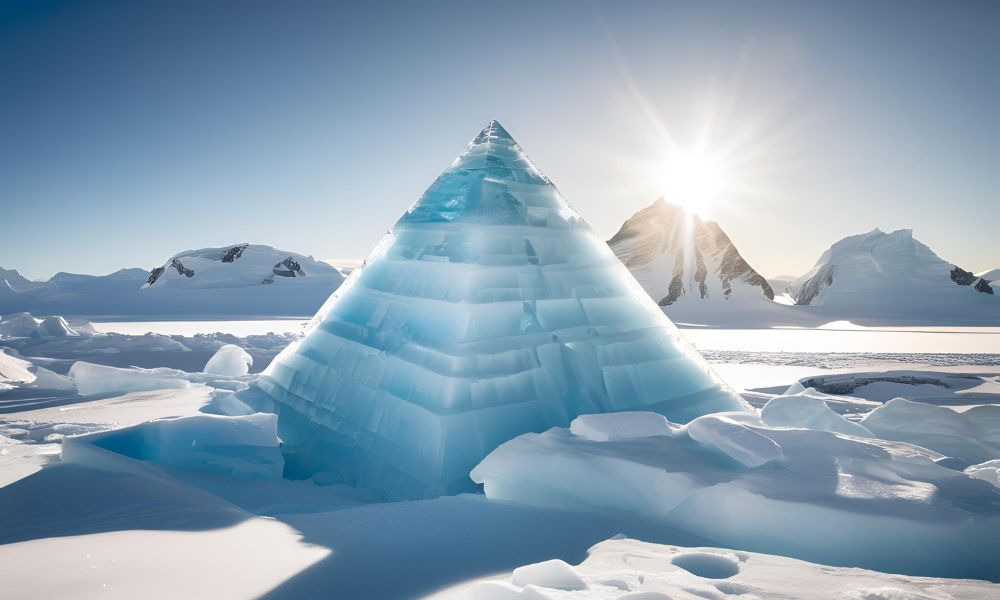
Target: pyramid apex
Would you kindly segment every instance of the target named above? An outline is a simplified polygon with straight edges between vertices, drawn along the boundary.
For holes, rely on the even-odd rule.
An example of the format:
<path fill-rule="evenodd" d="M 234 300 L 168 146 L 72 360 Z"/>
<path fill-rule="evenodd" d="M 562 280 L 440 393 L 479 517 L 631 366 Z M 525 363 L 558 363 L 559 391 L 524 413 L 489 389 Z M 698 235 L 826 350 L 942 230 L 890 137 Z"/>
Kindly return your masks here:
<path fill-rule="evenodd" d="M 513 141 L 512 137 L 502 125 L 496 120 L 491 120 L 488 124 L 479 134 L 472 143 L 477 144 L 500 139 Z"/>

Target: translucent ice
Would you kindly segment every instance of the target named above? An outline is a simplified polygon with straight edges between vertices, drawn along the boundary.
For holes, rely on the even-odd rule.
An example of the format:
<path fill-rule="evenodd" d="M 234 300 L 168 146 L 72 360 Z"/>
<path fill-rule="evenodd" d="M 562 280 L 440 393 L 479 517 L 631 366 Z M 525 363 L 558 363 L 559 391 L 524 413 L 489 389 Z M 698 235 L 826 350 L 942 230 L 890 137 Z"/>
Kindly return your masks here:
<path fill-rule="evenodd" d="M 464 153 L 442 174 L 316 315 L 306 336 L 276 357 L 258 383 L 274 403 L 285 448 L 297 451 L 303 470 L 339 470 L 347 481 L 381 490 L 388 497 L 425 497 L 474 489 L 468 471 L 493 448 L 521 433 L 568 425 L 575 415 L 633 410 L 655 411 L 681 424 L 706 413 L 747 408 L 740 398 L 719 379 L 633 279 L 603 241 L 596 237 L 499 123 L 493 121 L 469 145 Z"/>
<path fill-rule="evenodd" d="M 781 459 L 783 455 L 781 447 L 771 438 L 757 430 L 739 423 L 722 415 L 706 415 L 688 423 L 687 432 L 691 439 L 713 448 L 744 466 L 754 468 Z"/>
<path fill-rule="evenodd" d="M 85 395 L 108 393 L 123 393 L 164 389 L 188 388 L 189 383 L 185 378 L 186 372 L 168 368 L 143 369 L 135 367 L 126 369 L 77 361 L 70 368 L 69 375 L 74 381 L 80 394 Z"/>
<path fill-rule="evenodd" d="M 570 430 L 574 435 L 594 441 L 607 441 L 621 439 L 630 439 L 662 435 L 674 435 L 680 428 L 668 422 L 662 414 L 636 411 L 617 413 L 609 415 L 582 415 L 574 419 L 570 426 Z"/>
<path fill-rule="evenodd" d="M 255 414 L 238 417 L 227 417 L 204 415 L 152 421 L 120 429 L 63 439 L 62 461 L 107 470 L 127 469 L 131 466 L 114 455 L 120 455 L 166 467 L 220 474 L 241 479 L 256 480 L 273 480 L 281 478 L 283 463 L 276 434 L 276 420 L 274 415 Z"/>

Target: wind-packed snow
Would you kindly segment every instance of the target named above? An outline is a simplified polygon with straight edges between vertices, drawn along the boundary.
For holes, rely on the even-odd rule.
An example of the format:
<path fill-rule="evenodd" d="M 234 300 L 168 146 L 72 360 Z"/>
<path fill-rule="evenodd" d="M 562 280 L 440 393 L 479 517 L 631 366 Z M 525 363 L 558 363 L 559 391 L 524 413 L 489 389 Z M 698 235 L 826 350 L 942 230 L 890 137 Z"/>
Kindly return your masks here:
<path fill-rule="evenodd" d="M 945 407 L 896 398 L 867 414 L 860 424 L 880 438 L 906 442 L 936 451 L 948 456 L 961 459 L 972 465 L 1000 457 L 1000 406 L 985 406 L 975 407 L 961 413 Z"/>
<path fill-rule="evenodd" d="M 36 379 L 35 374 L 30 371 L 31 363 L 8 354 L 0 347 L 0 390 L 10 389 L 16 385 L 31 383 Z"/>
<path fill-rule="evenodd" d="M 587 588 L 587 584 L 578 576 L 573 568 L 562 560 L 555 559 L 547 561 L 523 566 L 514 570 L 511 576 L 512 583 L 517 586 L 535 586 L 566 591 L 582 590 Z"/>
<path fill-rule="evenodd" d="M 972 477 L 986 481 L 999 488 L 1000 488 L 1000 459 L 994 459 L 980 464 L 971 466 L 963 471 Z"/>
<path fill-rule="evenodd" d="M 209 360 L 203 369 L 203 373 L 230 376 L 239 376 L 246 375 L 253 364 L 253 357 L 239 346 L 232 344 L 227 344 L 220 347 L 214 355 Z"/>
<path fill-rule="evenodd" d="M 873 437 L 872 433 L 862 425 L 848 420 L 829 407 L 827 402 L 837 403 L 841 402 L 840 398 L 818 392 L 811 387 L 800 392 L 787 394 L 773 398 L 762 408 L 761 419 L 764 424 L 773 427 L 791 427 L 833 432 L 862 437 Z"/>
<path fill-rule="evenodd" d="M 705 600 L 779 598 L 821 600 L 979 600 L 991 597 L 999 590 L 995 584 L 965 580 L 946 580 L 885 574 L 867 570 L 829 567 L 777 556 L 715 548 L 693 548 L 655 544 L 622 537 L 602 542 L 591 548 L 586 559 L 576 567 L 558 561 L 551 561 L 518 567 L 511 575 L 460 586 L 433 596 L 431 600 L 622 600 Z M 518 573 L 540 573 L 541 577 L 525 579 Z"/>
<path fill-rule="evenodd" d="M 673 435 L 679 431 L 680 427 L 671 423 L 662 415 L 656 413 L 638 412 L 622 412 L 603 415 L 581 415 L 574 419 L 569 428 L 574 435 L 593 441 L 604 441 L 645 437 L 661 435 Z"/>
<path fill-rule="evenodd" d="M 497 448 L 472 471 L 473 479 L 483 484 L 488 498 L 570 509 L 613 510 L 662 522 L 697 534 L 721 546 L 784 555 L 822 563 L 920 575 L 1000 579 L 1000 553 L 995 552 L 1000 533 L 1000 488 L 938 464 L 943 455 L 904 443 L 845 436 L 824 431 L 767 426 L 748 413 L 706 415 L 686 425 L 686 435 L 668 435 L 596 442 L 556 427 L 542 434 L 525 434 Z"/>
<path fill-rule="evenodd" d="M 657 411 L 680 423 L 714 411 L 746 409 L 744 402 L 717 377 L 615 257 L 495 120 L 471 142 L 464 153 L 443 173 L 318 313 L 309 332 L 275 359 L 258 383 L 277 405 L 280 435 L 306 469 L 337 471 L 350 483 L 378 489 L 389 497 L 425 497 L 475 489 L 467 474 L 476 462 L 501 443 L 521 433 L 566 425 L 578 414 L 640 409 Z"/>
<path fill-rule="evenodd" d="M 704 415 L 686 425 L 686 433 L 691 439 L 715 450 L 746 467 L 753 468 L 783 459 L 783 452 L 781 446 L 765 433 L 741 423 L 736 419 L 725 415 Z"/>
<path fill-rule="evenodd" d="M 15 388 L 31 388 L 37 390 L 55 391 L 75 389 L 73 381 L 66 377 L 57 374 L 46 368 L 36 365 L 29 361 L 10 355 L 7 349 L 0 347 L 0 391 L 9 390 Z"/>

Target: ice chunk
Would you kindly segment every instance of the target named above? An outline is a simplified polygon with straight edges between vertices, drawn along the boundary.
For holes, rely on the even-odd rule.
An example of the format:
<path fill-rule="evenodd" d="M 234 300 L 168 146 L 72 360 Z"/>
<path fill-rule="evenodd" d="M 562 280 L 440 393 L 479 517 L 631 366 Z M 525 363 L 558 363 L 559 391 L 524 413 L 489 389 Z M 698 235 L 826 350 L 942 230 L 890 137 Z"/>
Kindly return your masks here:
<path fill-rule="evenodd" d="M 242 348 L 233 344 L 227 344 L 220 347 L 212 357 L 208 361 L 203 370 L 204 373 L 218 375 L 238 377 L 247 374 L 253 363 L 253 357 Z"/>
<path fill-rule="evenodd" d="M 976 465 L 970 466 L 963 471 L 974 478 L 986 481 L 999 488 L 1000 488 L 1000 459 L 995 459 Z"/>
<path fill-rule="evenodd" d="M 817 392 L 812 387 L 797 393 L 775 397 L 764 406 L 761 412 L 761 419 L 767 425 L 777 427 L 795 427 L 826 431 L 864 437 L 872 437 L 871 432 L 861 425 L 850 421 L 830 409 L 824 400 L 828 395 Z"/>
<path fill-rule="evenodd" d="M 74 337 L 80 335 L 72 329 L 64 318 L 60 316 L 52 316 L 46 318 L 39 323 L 36 334 L 40 337 Z"/>
<path fill-rule="evenodd" d="M 587 584 L 577 575 L 572 566 L 561 560 L 555 559 L 520 567 L 514 570 L 512 576 L 512 584 L 519 586 L 535 585 L 541 587 L 568 591 L 583 590 L 587 588 Z"/>
<path fill-rule="evenodd" d="M 70 368 L 69 375 L 74 381 L 80 394 L 89 395 L 108 393 L 123 393 L 164 389 L 176 389 L 188 387 L 189 383 L 185 378 L 187 374 L 179 370 L 167 368 L 144 369 L 136 367 L 128 368 L 119 368 L 77 361 Z"/>
<path fill-rule="evenodd" d="M 30 367 L 32 366 L 30 362 L 7 354 L 3 348 L 0 348 L 0 390 L 9 389 L 13 387 L 33 382 L 36 378 L 35 374 L 31 372 Z"/>
<path fill-rule="evenodd" d="M 343 472 L 345 481 L 379 490 L 387 497 L 426 497 L 475 489 L 468 471 L 496 446 L 522 433 L 566 426 L 578 415 L 633 410 L 655 411 L 680 424 L 711 412 L 749 410 L 741 398 L 720 380 L 611 252 L 495 120 L 471 142 L 464 153 L 442 174 L 316 315 L 305 337 L 282 352 L 263 373 L 258 384 L 274 401 L 287 451 L 299 454 L 298 463 L 311 470 Z"/>
<path fill-rule="evenodd" d="M 260 480 L 276 480 L 281 478 L 283 466 L 276 430 L 277 419 L 274 415 L 258 413 L 252 415 L 233 417 L 206 415 L 152 421 L 126 428 L 69 438 L 63 440 L 62 461 L 101 469 L 129 469 L 128 464 L 121 464 L 101 450 L 166 467 L 220 474 L 243 479 Z"/>
<path fill-rule="evenodd" d="M 0 391 L 16 387 L 43 390 L 70 390 L 74 388 L 74 382 L 69 378 L 62 376 L 42 367 L 33 364 L 29 361 L 7 354 L 5 348 L 0 347 Z"/>
<path fill-rule="evenodd" d="M 5 315 L 0 320 L 0 337 L 28 337 L 34 334 L 38 329 L 39 320 L 35 319 L 30 313 L 24 312 Z"/>
<path fill-rule="evenodd" d="M 705 445 L 713 447 L 746 467 L 754 468 L 782 458 L 782 447 L 771 438 L 726 416 L 718 415 L 707 415 L 694 420 L 687 425 L 687 433 L 693 439 Z"/>
<path fill-rule="evenodd" d="M 994 417 L 1000 413 L 1000 406 L 977 407 L 974 418 L 945 407 L 896 398 L 866 415 L 861 424 L 880 438 L 907 442 L 967 461 L 971 465 L 1000 457 L 1000 431 L 996 428 L 1000 421 Z"/>
<path fill-rule="evenodd" d="M 597 442 L 556 427 L 541 434 L 525 434 L 504 444 L 487 456 L 471 473 L 474 480 L 483 484 L 488 498 L 561 509 L 613 511 L 656 521 L 687 531 L 720 546 L 778 554 L 834 565 L 857 566 L 896 573 L 1000 579 L 1000 555 L 994 551 L 1000 535 L 1000 489 L 963 473 L 934 463 L 942 455 L 905 443 L 843 435 L 817 430 L 768 427 L 748 416 L 720 414 L 695 419 L 679 434 Z M 747 469 L 766 460 L 773 464 Z"/>
<path fill-rule="evenodd" d="M 605 441 L 637 438 L 662 435 L 674 435 L 680 428 L 672 424 L 661 414 L 646 412 L 626 412 L 603 415 L 582 415 L 574 419 L 570 426 L 570 431 L 574 435 L 594 441 Z"/>

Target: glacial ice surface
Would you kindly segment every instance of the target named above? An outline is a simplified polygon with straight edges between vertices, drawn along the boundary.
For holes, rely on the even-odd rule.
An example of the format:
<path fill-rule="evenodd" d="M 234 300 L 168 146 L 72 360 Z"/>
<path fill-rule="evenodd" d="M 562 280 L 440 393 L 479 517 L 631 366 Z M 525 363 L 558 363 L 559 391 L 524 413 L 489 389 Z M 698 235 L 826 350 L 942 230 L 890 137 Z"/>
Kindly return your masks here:
<path fill-rule="evenodd" d="M 119 456 L 151 463 L 164 467 L 218 474 L 245 480 L 276 480 L 281 478 L 283 464 L 276 432 L 276 419 L 274 415 L 258 413 L 252 415 L 233 417 L 202 415 L 156 420 L 120 429 L 64 438 L 62 450 L 62 462 L 111 471 L 131 470 L 135 467 Z"/>
<path fill-rule="evenodd" d="M 307 335 L 277 357 L 258 381 L 279 414 L 279 432 L 287 448 L 297 450 L 304 470 L 339 470 L 350 483 L 380 490 L 387 497 L 427 497 L 474 489 L 468 471 L 493 448 L 521 433 L 568 425 L 575 415 L 633 410 L 655 411 L 681 423 L 711 412 L 746 409 L 744 402 L 711 371 L 603 242 L 597 238 L 500 124 L 493 120 L 403 216 L 348 281 L 332 295 L 312 321 Z"/>
<path fill-rule="evenodd" d="M 70 368 L 69 375 L 74 381 L 80 394 L 87 395 L 110 393 L 123 393 L 164 389 L 176 389 L 189 387 L 189 382 L 184 378 L 188 375 L 180 370 L 165 368 L 144 369 L 136 367 L 125 369 L 77 361 Z"/>
<path fill-rule="evenodd" d="M 746 412 L 706 415 L 687 424 L 678 434 L 595 441 L 561 428 L 519 436 L 496 449 L 472 471 L 472 478 L 483 484 L 488 498 L 554 508 L 617 511 L 672 525 L 724 547 L 785 555 L 815 562 L 915 575 L 1000 579 L 1000 490 L 989 483 L 993 465 L 987 463 L 965 473 L 936 464 L 942 455 L 907 443 L 842 435 L 824 431 L 768 426 Z"/>

